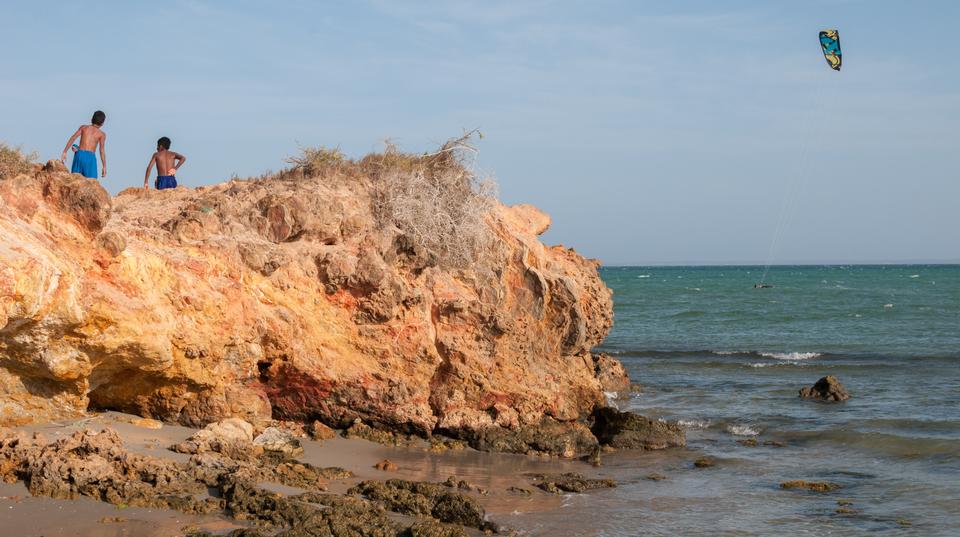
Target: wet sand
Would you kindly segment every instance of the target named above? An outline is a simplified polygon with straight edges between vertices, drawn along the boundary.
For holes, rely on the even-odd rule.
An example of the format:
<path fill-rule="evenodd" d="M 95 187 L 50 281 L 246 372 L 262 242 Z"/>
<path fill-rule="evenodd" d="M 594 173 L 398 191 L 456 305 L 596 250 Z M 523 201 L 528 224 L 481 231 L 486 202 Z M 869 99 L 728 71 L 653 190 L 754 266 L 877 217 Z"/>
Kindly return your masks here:
<path fill-rule="evenodd" d="M 536 526 L 545 519 L 561 519 L 570 515 L 562 510 L 570 495 L 550 494 L 535 488 L 529 474 L 575 472 L 590 478 L 639 479 L 648 464 L 632 465 L 628 476 L 623 465 L 593 467 L 584 462 L 532 456 L 486 453 L 468 449 L 431 452 L 427 443 L 412 448 L 385 446 L 364 440 L 337 438 L 320 442 L 302 438 L 304 453 L 297 459 L 321 467 L 340 466 L 354 473 L 353 478 L 328 481 L 328 492 L 341 493 L 362 480 L 400 479 L 439 482 L 453 476 L 483 490 L 485 494 L 470 492 L 487 510 L 488 518 L 507 527 L 536 534 Z M 247 524 L 224 516 L 206 515 L 189 515 L 174 511 L 128 507 L 122 508 L 90 499 L 64 500 L 30 496 L 23 483 L 0 485 L 0 524 L 4 535 L 41 536 L 156 536 L 181 535 L 190 528 L 201 528 L 216 534 Z M 74 422 L 33 425 L 17 429 L 41 433 L 52 441 L 80 430 L 111 428 L 120 434 L 129 450 L 141 454 L 186 462 L 190 456 L 169 451 L 167 447 L 188 438 L 197 430 L 172 424 L 152 429 L 133 424 L 134 416 L 110 412 Z M 398 466 L 395 471 L 376 470 L 374 464 L 387 458 Z M 275 484 L 264 484 L 268 488 L 286 494 L 295 494 L 302 490 Z M 660 457 L 645 458 L 658 468 Z M 529 494 L 510 491 L 511 486 L 528 490 Z M 601 490 L 585 493 L 589 495 L 610 494 Z"/>

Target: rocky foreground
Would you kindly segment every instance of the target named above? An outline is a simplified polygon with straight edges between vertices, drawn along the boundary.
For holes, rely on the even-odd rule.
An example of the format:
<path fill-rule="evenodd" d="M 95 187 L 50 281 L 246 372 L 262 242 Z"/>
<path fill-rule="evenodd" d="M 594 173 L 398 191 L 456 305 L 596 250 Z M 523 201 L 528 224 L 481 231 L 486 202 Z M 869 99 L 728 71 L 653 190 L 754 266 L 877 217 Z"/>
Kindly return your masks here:
<path fill-rule="evenodd" d="M 604 391 L 624 389 L 629 381 L 618 361 L 590 352 L 607 335 L 612 323 L 611 293 L 598 276 L 597 264 L 564 247 L 547 247 L 537 239 L 550 225 L 550 217 L 528 205 L 508 207 L 492 200 L 482 216 L 483 231 L 469 237 L 475 255 L 465 263 L 437 246 L 416 229 L 383 216 L 384 199 L 398 207 L 404 192 L 390 190 L 399 178 L 414 177 L 438 185 L 461 165 L 439 153 L 427 157 L 386 153 L 352 162 L 336 156 L 269 177 L 163 192 L 130 189 L 113 198 L 96 183 L 66 172 L 57 162 L 0 181 L 0 425 L 14 425 L 80 416 L 89 409 L 116 410 L 196 427 L 237 416 L 259 426 L 275 418 L 347 429 L 358 420 L 377 430 L 426 436 L 441 433 L 485 450 L 550 453 L 572 458 L 596 452 L 598 441 L 585 419 L 605 403 Z M 78 447 L 94 439 L 78 437 Z"/>

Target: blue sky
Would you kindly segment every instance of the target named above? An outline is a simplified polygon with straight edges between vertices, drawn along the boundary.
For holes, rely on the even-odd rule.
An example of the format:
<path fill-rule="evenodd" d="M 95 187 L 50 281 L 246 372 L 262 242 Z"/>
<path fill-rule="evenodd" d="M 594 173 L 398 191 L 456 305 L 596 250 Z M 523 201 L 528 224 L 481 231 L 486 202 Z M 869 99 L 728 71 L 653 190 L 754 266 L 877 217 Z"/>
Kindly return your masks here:
<path fill-rule="evenodd" d="M 484 131 L 479 165 L 498 180 L 504 202 L 536 204 L 554 216 L 554 226 L 545 238 L 611 264 L 765 262 L 779 221 L 785 222 L 771 259 L 776 262 L 960 261 L 960 174 L 956 132 L 960 119 L 960 3 L 857 1 L 806 2 L 478 1 L 266 2 L 178 0 L 166 2 L 4 2 L 0 41 L 5 53 L 0 79 L 0 140 L 55 158 L 71 132 L 98 108 L 107 112 L 109 191 L 139 185 L 157 138 L 166 134 L 189 159 L 179 179 L 192 186 L 279 169 L 299 145 L 339 146 L 350 156 L 362 156 L 389 138 L 410 151 L 422 151 L 475 126 Z M 817 30 L 838 27 L 845 61 L 841 73 L 829 71 L 818 49 Z"/>

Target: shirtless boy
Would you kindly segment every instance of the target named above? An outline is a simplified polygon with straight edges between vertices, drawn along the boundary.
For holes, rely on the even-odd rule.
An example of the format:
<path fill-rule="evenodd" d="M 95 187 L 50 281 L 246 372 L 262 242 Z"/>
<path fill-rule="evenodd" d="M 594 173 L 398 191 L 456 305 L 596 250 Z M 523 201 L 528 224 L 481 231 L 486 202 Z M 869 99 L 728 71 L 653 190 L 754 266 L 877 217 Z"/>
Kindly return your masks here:
<path fill-rule="evenodd" d="M 155 187 L 159 190 L 177 187 L 175 175 L 178 169 L 185 162 L 186 157 L 178 153 L 169 150 L 172 141 L 167 137 L 161 137 L 157 143 L 157 150 L 153 155 L 147 167 L 144 182 L 144 188 L 149 189 L 148 182 L 152 168 L 156 163 L 157 169 L 157 178 L 155 182 Z"/>
<path fill-rule="evenodd" d="M 106 177 L 106 169 L 105 146 L 106 135 L 101 129 L 105 119 L 105 113 L 98 110 L 93 115 L 90 125 L 83 125 L 70 137 L 62 153 L 60 161 L 65 164 L 67 152 L 78 136 L 80 139 L 79 148 L 74 155 L 71 169 L 71 173 L 78 173 L 88 178 L 97 179 L 97 164 L 95 151 L 99 145 L 100 158 L 102 163 L 102 177 Z"/>

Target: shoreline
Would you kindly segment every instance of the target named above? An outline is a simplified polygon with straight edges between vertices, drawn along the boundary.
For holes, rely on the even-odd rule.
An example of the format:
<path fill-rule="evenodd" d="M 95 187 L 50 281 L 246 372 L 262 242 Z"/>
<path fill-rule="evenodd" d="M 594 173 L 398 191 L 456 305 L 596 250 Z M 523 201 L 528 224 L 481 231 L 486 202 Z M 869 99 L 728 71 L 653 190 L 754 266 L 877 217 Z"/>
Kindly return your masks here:
<path fill-rule="evenodd" d="M 482 452 L 467 448 L 433 452 L 425 441 L 418 447 L 388 446 L 357 438 L 343 438 L 339 434 L 334 438 L 322 441 L 300 438 L 304 452 L 294 459 L 319 467 L 340 467 L 354 473 L 350 478 L 326 480 L 324 488 L 328 494 L 344 495 L 353 486 L 365 481 L 406 480 L 416 482 L 441 483 L 449 479 L 467 482 L 468 488 L 456 490 L 476 499 L 485 510 L 487 520 L 501 526 L 504 533 L 511 534 L 521 517 L 559 517 L 569 495 L 546 492 L 536 487 L 533 474 L 577 473 L 588 479 L 620 479 L 624 464 L 595 467 L 586 462 L 545 456 Z M 118 535 L 137 535 L 152 536 L 184 534 L 189 530 L 206 531 L 214 535 L 225 535 L 232 530 L 251 526 L 250 522 L 232 518 L 224 512 L 199 515 L 164 509 L 118 506 L 85 497 L 69 500 L 30 495 L 22 481 L 0 485 L 0 524 L 13 534 L 42 536 L 71 535 L 94 537 Z M 185 463 L 192 457 L 166 449 L 196 433 L 198 429 L 165 424 L 158 429 L 147 428 L 135 423 L 153 423 L 128 414 L 108 412 L 68 423 L 33 424 L 9 429 L 30 434 L 41 433 L 51 442 L 68 437 L 78 431 L 111 429 L 117 432 L 129 453 Z M 288 496 L 308 491 L 275 483 L 259 483 L 260 487 L 282 496 Z M 394 471 L 377 470 L 374 466 L 385 458 L 397 466 Z M 662 455 L 645 452 L 646 457 L 664 459 Z M 466 535 L 481 535 L 479 530 L 467 529 Z M 602 490 L 585 494 L 604 494 Z M 666 458 L 676 458 L 676 453 Z"/>

